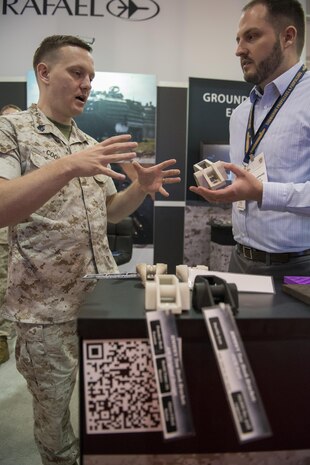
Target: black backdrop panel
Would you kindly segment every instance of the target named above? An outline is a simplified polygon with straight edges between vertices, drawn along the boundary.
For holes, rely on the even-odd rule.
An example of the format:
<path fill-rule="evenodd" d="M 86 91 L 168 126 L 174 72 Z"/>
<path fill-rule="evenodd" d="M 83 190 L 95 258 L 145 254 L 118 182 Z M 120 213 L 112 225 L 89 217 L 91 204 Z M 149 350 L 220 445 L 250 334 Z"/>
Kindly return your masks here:
<path fill-rule="evenodd" d="M 19 106 L 22 110 L 26 110 L 26 82 L 0 82 L 0 109 L 5 105 L 9 104 L 13 104 Z"/>
<path fill-rule="evenodd" d="M 174 158 L 178 161 L 176 166 L 181 172 L 181 183 L 172 185 L 168 185 L 167 189 L 170 195 L 167 200 L 172 201 L 183 201 L 185 196 L 186 174 L 186 124 L 187 88 L 158 87 L 157 96 L 156 153 L 156 162 L 159 163 L 170 158 Z M 155 200 L 165 200 L 162 196 L 157 194 Z"/>
<path fill-rule="evenodd" d="M 168 265 L 168 273 L 175 274 L 175 266 L 183 263 L 183 258 L 184 240 L 183 236 L 184 226 L 184 207 L 163 207 L 155 206 L 154 229 L 154 263 L 164 263 Z"/>
<path fill-rule="evenodd" d="M 220 80 L 197 78 L 189 78 L 188 126 L 188 140 L 187 163 L 187 188 L 195 183 L 193 175 L 193 165 L 197 163 L 204 158 L 202 154 L 201 144 L 214 144 L 225 145 L 229 144 L 229 122 L 232 111 L 248 96 L 253 85 L 240 81 Z M 200 197 L 186 189 L 188 200 L 202 200 Z"/>
<path fill-rule="evenodd" d="M 178 161 L 176 167 L 180 169 L 181 173 L 181 183 L 167 186 L 167 190 L 170 194 L 167 199 L 159 194 L 156 195 L 156 201 L 161 201 L 160 206 L 155 203 L 154 216 L 154 263 L 167 263 L 169 273 L 175 273 L 175 266 L 183 263 L 184 233 L 184 208 L 182 202 L 185 202 L 186 170 L 186 142 L 187 88 L 158 87 L 158 94 L 157 98 L 158 106 L 157 114 L 156 159 L 157 164 L 169 158 L 174 158 Z M 173 202 L 181 202 L 181 204 L 173 204 Z"/>

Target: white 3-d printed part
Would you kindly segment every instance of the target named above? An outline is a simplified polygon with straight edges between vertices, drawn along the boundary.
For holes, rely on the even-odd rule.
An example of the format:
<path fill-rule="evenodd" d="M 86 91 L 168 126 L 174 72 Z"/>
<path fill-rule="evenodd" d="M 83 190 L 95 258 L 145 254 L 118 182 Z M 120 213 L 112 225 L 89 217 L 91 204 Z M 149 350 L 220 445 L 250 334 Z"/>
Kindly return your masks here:
<path fill-rule="evenodd" d="M 226 185 L 227 174 L 223 166 L 223 161 L 218 161 L 213 163 L 208 160 L 204 160 L 193 166 L 194 170 L 193 174 L 197 185 L 208 188 L 214 190 Z"/>
<path fill-rule="evenodd" d="M 147 281 L 145 284 L 145 310 L 169 310 L 176 314 L 180 314 L 184 310 L 190 310 L 190 290 L 187 282 L 181 283 L 175 275 L 170 275 L 167 274 L 163 275 L 155 275 L 154 281 Z"/>

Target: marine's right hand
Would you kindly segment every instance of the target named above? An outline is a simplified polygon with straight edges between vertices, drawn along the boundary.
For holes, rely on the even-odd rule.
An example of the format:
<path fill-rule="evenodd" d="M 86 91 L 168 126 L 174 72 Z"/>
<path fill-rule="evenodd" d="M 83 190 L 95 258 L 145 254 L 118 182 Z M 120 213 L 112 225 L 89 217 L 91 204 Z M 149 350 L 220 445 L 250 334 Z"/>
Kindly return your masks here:
<path fill-rule="evenodd" d="M 130 161 L 136 157 L 135 150 L 138 144 L 131 141 L 131 134 L 122 134 L 124 135 L 114 136 L 109 138 L 97 144 L 79 152 L 74 153 L 64 158 L 65 162 L 69 163 L 69 168 L 72 172 L 73 177 L 86 176 L 92 176 L 100 174 L 104 174 L 116 179 L 124 179 L 125 175 L 114 171 L 107 166 L 113 163 L 119 163 L 123 161 Z"/>

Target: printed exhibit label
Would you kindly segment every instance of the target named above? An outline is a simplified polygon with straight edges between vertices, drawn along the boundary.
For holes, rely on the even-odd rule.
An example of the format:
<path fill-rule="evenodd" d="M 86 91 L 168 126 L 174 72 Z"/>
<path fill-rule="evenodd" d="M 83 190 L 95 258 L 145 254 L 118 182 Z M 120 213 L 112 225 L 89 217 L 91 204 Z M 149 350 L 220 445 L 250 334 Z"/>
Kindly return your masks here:
<path fill-rule="evenodd" d="M 203 313 L 214 352 L 216 357 L 222 380 L 230 407 L 239 439 L 242 443 L 271 436 L 272 433 L 251 367 L 233 315 L 229 305 L 225 304 L 220 304 L 219 306 L 202 308 Z"/>
<path fill-rule="evenodd" d="M 164 311 L 152 311 L 146 313 L 147 322 L 152 354 L 155 370 L 155 376 L 157 385 L 164 437 L 166 439 L 173 439 L 195 434 L 194 433 L 189 402 L 182 361 L 180 354 L 180 346 L 175 319 L 175 317 L 172 313 Z"/>

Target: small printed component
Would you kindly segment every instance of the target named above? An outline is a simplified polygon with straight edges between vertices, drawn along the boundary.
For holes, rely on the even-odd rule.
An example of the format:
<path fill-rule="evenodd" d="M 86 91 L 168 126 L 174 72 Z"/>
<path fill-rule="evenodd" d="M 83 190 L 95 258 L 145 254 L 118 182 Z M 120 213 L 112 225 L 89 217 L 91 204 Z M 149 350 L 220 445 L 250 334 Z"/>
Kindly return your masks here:
<path fill-rule="evenodd" d="M 115 279 L 134 279 L 139 278 L 139 274 L 137 273 L 125 272 L 127 273 L 112 273 L 92 274 L 87 274 L 81 279 L 86 280 L 94 280 Z"/>
<path fill-rule="evenodd" d="M 214 190 L 218 189 L 226 185 L 227 175 L 222 161 L 218 161 L 214 163 L 206 159 L 198 163 L 193 166 L 194 170 L 193 174 L 198 187 L 200 186 L 208 188 Z"/>
<path fill-rule="evenodd" d="M 156 275 L 160 275 L 168 273 L 167 272 L 167 264 L 162 263 L 158 263 L 154 265 L 153 265 L 142 263 L 136 265 L 136 270 L 138 275 L 141 279 L 144 286 L 147 280 L 148 281 L 153 281 Z"/>
<path fill-rule="evenodd" d="M 189 310 L 191 305 L 190 300 L 190 291 L 187 282 L 180 282 L 176 276 L 167 274 L 163 275 L 156 274 L 154 280 L 145 282 L 145 310 L 168 310 L 176 314 L 180 314 L 184 310 Z"/>

